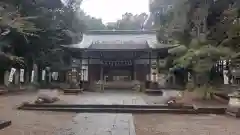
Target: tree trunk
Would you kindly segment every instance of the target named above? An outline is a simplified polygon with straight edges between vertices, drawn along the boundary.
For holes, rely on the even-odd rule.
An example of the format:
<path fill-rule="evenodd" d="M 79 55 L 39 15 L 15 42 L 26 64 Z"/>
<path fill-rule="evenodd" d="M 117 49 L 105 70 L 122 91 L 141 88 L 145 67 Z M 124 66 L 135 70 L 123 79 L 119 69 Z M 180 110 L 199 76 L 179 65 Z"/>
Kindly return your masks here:
<path fill-rule="evenodd" d="M 9 81 L 9 77 L 10 73 L 7 69 L 4 73 L 4 84 L 5 86 L 9 86 L 10 82 Z"/>

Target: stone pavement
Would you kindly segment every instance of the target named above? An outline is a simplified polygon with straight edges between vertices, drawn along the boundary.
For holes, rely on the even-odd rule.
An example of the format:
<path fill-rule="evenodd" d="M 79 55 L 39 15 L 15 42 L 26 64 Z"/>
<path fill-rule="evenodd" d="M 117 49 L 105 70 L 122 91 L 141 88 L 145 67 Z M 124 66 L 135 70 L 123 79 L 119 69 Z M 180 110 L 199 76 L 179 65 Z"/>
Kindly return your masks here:
<path fill-rule="evenodd" d="M 118 114 L 92 113 L 83 113 L 78 115 L 74 118 L 74 119 L 69 125 L 68 123 L 69 128 L 65 129 L 64 129 L 57 135 L 136 135 L 133 121 L 133 117 L 132 114 Z"/>
<path fill-rule="evenodd" d="M 109 92 L 105 92 L 107 93 L 94 93 L 86 94 L 80 97 L 75 103 L 76 104 L 100 104 L 109 105 L 113 104 L 134 105 L 142 105 L 146 104 L 144 100 L 140 94 L 129 93 L 125 92 L 121 93 Z"/>
<path fill-rule="evenodd" d="M 136 135 L 135 130 L 132 114 L 124 114 L 98 113 L 80 113 L 75 117 L 73 121 L 68 124 L 67 123 L 67 128 L 61 130 L 58 135 Z M 97 94 L 90 93 L 92 94 L 87 94 L 83 96 L 79 99 L 77 104 L 117 104 L 134 105 L 132 104 L 142 105 L 146 104 L 144 100 L 143 100 L 141 96 L 133 93 L 95 93 Z"/>

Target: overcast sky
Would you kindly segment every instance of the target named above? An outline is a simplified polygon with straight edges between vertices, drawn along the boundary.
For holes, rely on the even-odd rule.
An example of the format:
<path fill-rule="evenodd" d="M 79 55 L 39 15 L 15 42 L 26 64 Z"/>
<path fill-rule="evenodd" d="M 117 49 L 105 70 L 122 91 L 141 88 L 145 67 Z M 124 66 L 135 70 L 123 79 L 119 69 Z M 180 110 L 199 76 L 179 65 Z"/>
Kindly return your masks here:
<path fill-rule="evenodd" d="M 144 12 L 148 13 L 149 11 L 148 6 L 149 0 L 83 0 L 81 7 L 87 14 L 97 18 L 101 18 L 102 19 L 104 23 L 111 22 L 113 22 L 122 17 L 122 13 L 123 14 L 127 12 L 130 12 L 134 14 L 139 14 L 143 12 Z"/>

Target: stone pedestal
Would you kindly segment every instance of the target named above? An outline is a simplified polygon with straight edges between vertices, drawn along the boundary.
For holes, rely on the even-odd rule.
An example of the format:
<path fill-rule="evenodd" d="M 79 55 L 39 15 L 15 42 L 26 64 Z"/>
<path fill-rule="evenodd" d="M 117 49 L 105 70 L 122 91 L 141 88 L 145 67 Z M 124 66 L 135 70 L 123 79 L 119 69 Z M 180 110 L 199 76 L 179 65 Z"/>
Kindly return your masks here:
<path fill-rule="evenodd" d="M 150 85 L 150 89 L 158 89 L 158 83 L 156 82 L 151 82 Z"/>
<path fill-rule="evenodd" d="M 228 107 L 226 111 L 227 114 L 235 117 L 238 118 L 240 117 L 240 91 L 237 91 L 229 95 L 229 100 Z"/>
<path fill-rule="evenodd" d="M 229 102 L 229 106 L 234 107 L 239 107 L 240 109 L 240 97 L 232 96 L 230 96 Z"/>

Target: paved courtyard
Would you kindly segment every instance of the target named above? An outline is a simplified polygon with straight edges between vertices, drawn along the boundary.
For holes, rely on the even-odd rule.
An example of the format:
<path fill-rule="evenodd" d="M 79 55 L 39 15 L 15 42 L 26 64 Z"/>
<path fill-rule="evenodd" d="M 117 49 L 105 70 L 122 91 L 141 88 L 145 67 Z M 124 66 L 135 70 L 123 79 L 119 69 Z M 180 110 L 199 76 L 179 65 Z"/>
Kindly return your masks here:
<path fill-rule="evenodd" d="M 127 92 L 123 92 L 109 91 L 110 92 L 100 93 L 86 93 L 74 102 L 76 104 L 102 104 L 106 105 L 115 104 L 134 105 L 132 104 L 138 105 L 142 105 L 146 104 L 146 103 L 142 97 L 142 94 L 136 93 Z"/>
<path fill-rule="evenodd" d="M 0 131 L 0 135 L 6 135 L 4 134 L 13 135 L 17 134 L 22 135 L 28 134 L 27 135 L 33 134 L 40 135 L 48 134 L 47 135 L 65 134 L 88 135 L 99 135 L 110 134 L 116 135 L 121 134 L 123 135 L 127 133 L 130 135 L 135 135 L 135 130 L 134 125 L 133 118 L 132 114 L 103 114 L 93 113 L 89 114 L 85 113 L 81 114 L 67 113 L 45 112 L 23 111 L 17 111 L 14 107 L 19 104 L 26 101 L 34 101 L 39 94 L 44 94 L 61 97 L 59 98 L 62 100 L 57 103 L 72 104 L 125 104 L 129 105 L 134 104 L 147 104 L 144 95 L 142 94 L 130 92 L 108 91 L 104 93 L 100 93 L 86 92 L 84 94 L 76 95 L 64 95 L 60 94 L 56 91 L 41 91 L 38 93 L 30 93 L 17 95 L 7 96 L 0 96 L 0 105 L 1 109 L 0 114 L 0 118 L 5 119 L 12 120 L 13 124 L 9 127 L 5 129 Z M 159 97 L 153 97 L 159 99 Z"/>
<path fill-rule="evenodd" d="M 26 94 L 7 96 L 0 96 L 0 119 L 12 120 L 12 125 L 4 130 L 0 130 L 0 135 L 78 135 L 174 135 L 180 134 L 189 135 L 193 134 L 214 135 L 240 135 L 238 131 L 239 120 L 238 120 L 224 116 L 210 115 L 181 115 L 159 114 L 151 114 L 147 115 L 143 114 L 134 115 L 130 114 L 90 113 L 83 113 L 81 114 L 71 113 L 32 111 L 19 111 L 15 109 L 15 106 L 24 101 L 33 101 L 39 93 L 28 93 Z M 88 92 L 78 95 L 63 95 L 54 91 L 49 93 L 60 97 L 61 101 L 55 103 L 82 104 L 154 104 L 163 102 L 168 96 L 172 96 L 178 94 L 178 92 L 171 91 L 167 91 L 163 97 L 159 96 L 149 96 L 142 94 L 130 92 L 108 91 L 104 93 L 94 93 Z M 48 93 L 46 90 L 42 93 Z"/>
<path fill-rule="evenodd" d="M 80 135 L 136 135 L 135 130 L 133 118 L 133 114 L 123 114 L 103 113 L 80 113 L 75 117 L 73 121 L 67 124 L 67 129 L 70 129 L 68 130 L 64 129 L 57 134 L 59 135 L 69 135 L 73 134 Z M 107 105 L 112 104 L 136 105 L 145 105 L 146 103 L 142 97 L 142 94 L 129 92 L 124 92 L 108 91 L 110 92 L 102 93 L 87 93 L 82 97 L 75 101 L 76 104 L 103 104 Z"/>
<path fill-rule="evenodd" d="M 74 120 L 67 124 L 67 127 L 59 131 L 58 135 L 107 135 L 136 135 L 135 133 L 135 129 L 132 114 L 119 114 L 99 113 L 81 113 L 83 114 L 78 114 L 74 119 Z"/>

